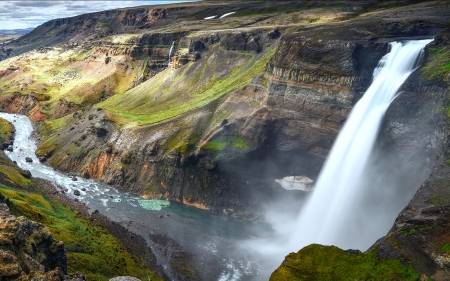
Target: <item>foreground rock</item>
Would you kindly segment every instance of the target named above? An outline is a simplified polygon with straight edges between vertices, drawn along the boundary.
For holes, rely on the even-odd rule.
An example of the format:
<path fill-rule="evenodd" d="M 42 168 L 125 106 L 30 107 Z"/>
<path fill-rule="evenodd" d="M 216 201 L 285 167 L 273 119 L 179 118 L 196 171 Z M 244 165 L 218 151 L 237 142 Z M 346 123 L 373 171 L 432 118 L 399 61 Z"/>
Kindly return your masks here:
<path fill-rule="evenodd" d="M 82 275 L 67 276 L 67 260 L 63 242 L 54 239 L 48 229 L 41 224 L 30 220 L 24 216 L 16 217 L 10 214 L 10 210 L 6 204 L 0 202 L 0 276 L 6 280 L 39 280 L 43 281 L 74 280 L 86 280 Z"/>

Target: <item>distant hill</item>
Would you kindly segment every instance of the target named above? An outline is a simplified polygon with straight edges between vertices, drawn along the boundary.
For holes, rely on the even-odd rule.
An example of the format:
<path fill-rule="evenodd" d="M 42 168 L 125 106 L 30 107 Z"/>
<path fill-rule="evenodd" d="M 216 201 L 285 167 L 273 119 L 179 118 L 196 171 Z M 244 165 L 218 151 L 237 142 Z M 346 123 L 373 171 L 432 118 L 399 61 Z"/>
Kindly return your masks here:
<path fill-rule="evenodd" d="M 12 30 L 0 29 L 0 34 L 9 35 L 21 35 L 26 34 L 35 29 L 33 28 L 28 28 L 24 29 L 14 29 Z"/>

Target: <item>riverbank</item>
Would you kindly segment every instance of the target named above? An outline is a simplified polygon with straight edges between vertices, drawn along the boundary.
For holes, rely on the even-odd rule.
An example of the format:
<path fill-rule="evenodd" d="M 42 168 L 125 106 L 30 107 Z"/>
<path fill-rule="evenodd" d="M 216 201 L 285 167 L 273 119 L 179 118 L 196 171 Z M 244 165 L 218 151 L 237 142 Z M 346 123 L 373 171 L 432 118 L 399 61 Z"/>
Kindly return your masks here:
<path fill-rule="evenodd" d="M 131 234 L 123 227 L 109 220 L 105 217 L 97 213 L 90 215 L 85 205 L 56 191 L 51 182 L 37 178 L 27 178 L 23 176 L 23 170 L 8 158 L 3 151 L 0 151 L 0 193 L 11 206 L 11 210 L 16 217 L 23 215 L 46 226 L 53 233 L 55 238 L 63 241 L 66 247 L 69 263 L 68 268 L 70 273 L 81 272 L 87 276 L 89 280 L 107 280 L 115 276 L 126 275 L 134 276 L 146 280 L 163 280 L 153 271 L 162 272 L 156 265 L 155 258 L 142 238 Z M 8 124 L 3 118 L 0 122 L 6 123 L 2 127 L 4 133 L 14 133 L 14 128 Z M 5 132 L 8 127 L 10 132 Z"/>
<path fill-rule="evenodd" d="M 134 249 L 138 249 L 145 252 L 139 252 L 151 263 L 152 259 L 147 252 L 151 250 L 155 256 L 156 263 L 163 266 L 155 269 L 162 269 L 167 280 L 220 280 L 223 276 L 224 280 L 252 280 L 259 277 L 259 257 L 250 250 L 242 247 L 241 242 L 270 234 L 270 227 L 257 221 L 250 222 L 238 220 L 228 217 L 214 215 L 207 211 L 184 205 L 160 200 L 148 200 L 116 190 L 110 186 L 96 181 L 79 177 L 74 178 L 60 173 L 47 166 L 43 165 L 35 155 L 36 143 L 30 137 L 33 130 L 32 124 L 28 118 L 22 115 L 0 114 L 11 121 L 22 129 L 17 133 L 13 152 L 7 152 L 8 156 L 15 161 L 24 169 L 29 169 L 35 178 L 39 177 L 47 180 L 46 191 L 51 196 L 76 210 L 78 214 L 103 225 L 123 239 L 125 244 Z M 136 244 L 134 238 L 138 236 L 145 240 L 147 248 L 142 241 Z M 31 162 L 25 159 L 30 158 Z"/>

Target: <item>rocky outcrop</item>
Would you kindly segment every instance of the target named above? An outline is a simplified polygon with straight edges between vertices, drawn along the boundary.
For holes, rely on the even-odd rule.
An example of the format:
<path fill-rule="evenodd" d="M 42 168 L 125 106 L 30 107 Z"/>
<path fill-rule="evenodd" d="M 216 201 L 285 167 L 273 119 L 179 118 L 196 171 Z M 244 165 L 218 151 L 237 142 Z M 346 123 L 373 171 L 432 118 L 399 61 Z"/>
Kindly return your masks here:
<path fill-rule="evenodd" d="M 0 111 L 7 112 L 25 114 L 29 116 L 32 121 L 43 121 L 47 116 L 40 111 L 44 108 L 42 106 L 33 94 L 29 95 L 2 95 L 0 98 Z"/>
<path fill-rule="evenodd" d="M 54 239 L 48 229 L 38 223 L 31 221 L 27 218 L 22 216 L 17 218 L 10 214 L 8 206 L 4 203 L 0 203 L 0 276 L 6 280 L 30 280 L 33 278 L 40 278 L 39 280 L 57 281 L 58 280 L 84 280 L 65 277 L 67 273 L 67 261 L 63 242 Z"/>

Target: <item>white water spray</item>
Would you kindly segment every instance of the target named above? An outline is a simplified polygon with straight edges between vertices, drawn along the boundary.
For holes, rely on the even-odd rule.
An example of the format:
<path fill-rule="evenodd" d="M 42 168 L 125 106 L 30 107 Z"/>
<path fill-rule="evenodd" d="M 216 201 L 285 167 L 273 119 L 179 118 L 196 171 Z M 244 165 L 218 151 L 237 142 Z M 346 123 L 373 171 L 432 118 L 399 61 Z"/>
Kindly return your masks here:
<path fill-rule="evenodd" d="M 316 243 L 327 245 L 335 245 L 344 249 L 355 248 L 365 250 L 389 230 L 376 224 L 386 224 L 387 219 L 391 225 L 398 213 L 380 214 L 359 201 L 366 195 L 363 175 L 367 172 L 369 167 L 368 163 L 379 131 L 382 119 L 391 102 L 395 99 L 397 91 L 411 73 L 417 68 L 422 56 L 422 50 L 431 40 L 421 40 L 404 43 L 395 42 L 391 44 L 391 51 L 381 59 L 378 67 L 374 72 L 373 82 L 362 98 L 354 107 L 338 136 L 322 169 L 312 194 L 296 219 L 291 223 L 282 219 L 280 215 L 275 218 L 273 224 L 279 235 L 281 241 L 260 241 L 256 244 L 250 243 L 267 258 L 267 262 L 277 267 L 289 252 L 296 251 L 309 244 Z M 382 196 L 387 201 L 390 197 L 389 190 L 385 190 Z"/>
<path fill-rule="evenodd" d="M 170 65 L 171 61 L 171 57 L 174 46 L 175 41 L 174 40 L 169 51 L 168 58 L 168 65 Z"/>

